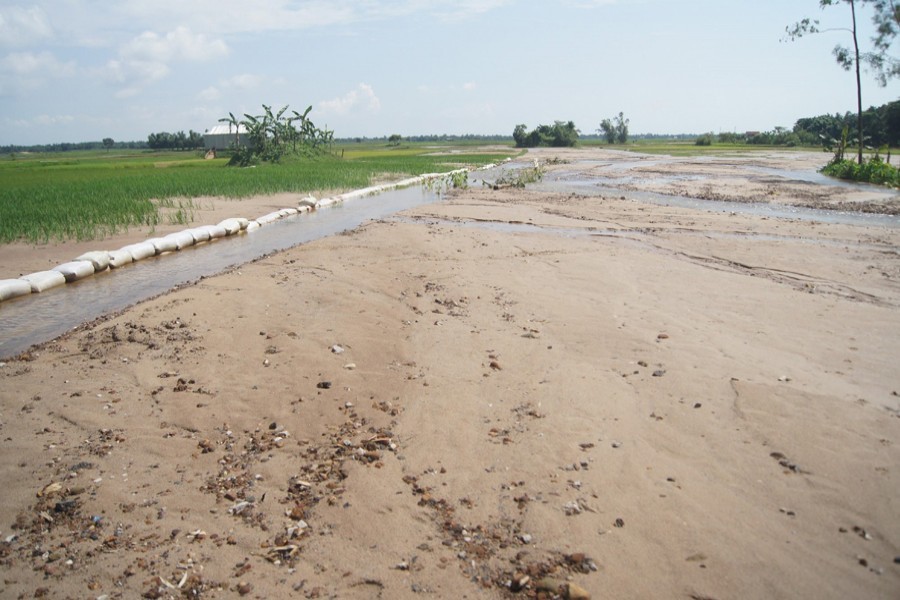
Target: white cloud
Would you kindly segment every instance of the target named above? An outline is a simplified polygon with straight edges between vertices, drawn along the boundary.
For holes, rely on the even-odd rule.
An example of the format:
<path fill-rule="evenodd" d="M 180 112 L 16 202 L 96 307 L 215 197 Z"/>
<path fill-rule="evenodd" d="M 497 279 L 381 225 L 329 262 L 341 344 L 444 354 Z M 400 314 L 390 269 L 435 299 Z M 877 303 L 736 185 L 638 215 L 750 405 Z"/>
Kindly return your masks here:
<path fill-rule="evenodd" d="M 25 118 L 19 118 L 13 119 L 6 117 L 2 120 L 6 125 L 20 129 L 29 129 L 38 126 L 43 126 L 62 125 L 72 123 L 76 121 L 75 117 L 71 115 L 54 115 L 42 114 L 33 117 Z"/>
<path fill-rule="evenodd" d="M 340 97 L 329 100 L 320 101 L 318 105 L 319 110 L 326 115 L 330 114 L 337 115 L 343 115 L 360 110 L 371 112 L 377 112 L 380 108 L 380 102 L 373 89 L 370 85 L 364 83 L 360 83 L 357 88 Z"/>
<path fill-rule="evenodd" d="M 228 52 L 228 48 L 224 41 L 208 38 L 203 34 L 194 34 L 188 27 L 180 26 L 163 36 L 151 31 L 143 32 L 123 47 L 120 53 L 125 59 L 168 63 L 176 59 L 195 62 L 202 62 L 226 56 Z"/>
<path fill-rule="evenodd" d="M 263 82 L 263 77 L 258 75 L 250 74 L 244 74 L 236 75 L 221 82 L 220 87 L 235 90 L 250 90 L 258 88 Z"/>
<path fill-rule="evenodd" d="M 294 0 L 255 0 L 251 3 L 241 0 L 155 0 L 151 3 L 144 0 L 120 0 L 118 9 L 122 14 L 145 23 L 154 23 L 158 28 L 173 22 L 181 23 L 198 30 L 214 31 L 225 34 L 231 33 L 293 30 L 332 25 L 356 20 L 370 3 L 363 3 L 363 9 L 358 8 L 360 3 L 347 0 L 305 0 L 301 2 Z"/>
<path fill-rule="evenodd" d="M 10 53 L 0 61 L 0 70 L 13 73 L 18 76 L 36 76 L 59 77 L 70 76 L 75 73 L 75 62 L 60 62 L 52 53 L 44 51 L 39 53 L 23 52 Z"/>
<path fill-rule="evenodd" d="M 125 86 L 116 93 L 116 98 L 128 98 L 137 94 L 147 85 L 167 77 L 171 71 L 170 64 L 181 62 L 203 62 L 226 56 L 229 50 L 224 41 L 209 38 L 203 34 L 195 34 L 186 27 L 180 26 L 163 36 L 151 31 L 147 31 L 137 36 L 120 48 L 118 58 L 108 61 L 103 74 L 107 79 Z"/>
<path fill-rule="evenodd" d="M 73 76 L 76 72 L 75 62 L 61 62 L 52 53 L 44 51 L 39 53 L 25 52 L 17 52 L 11 53 L 0 59 L 0 96 L 31 92 L 35 91 L 41 88 L 49 81 Z"/>
<path fill-rule="evenodd" d="M 71 123 L 75 121 L 74 117 L 70 115 L 48 115 L 45 114 L 34 117 L 33 122 L 34 124 L 42 126 L 54 125 Z"/>
<path fill-rule="evenodd" d="M 131 0 L 118 0 L 107 18 L 123 22 L 128 21 L 140 22 L 151 28 L 164 29 L 176 22 L 196 31 L 214 31 L 221 35 L 239 33 L 277 31 L 294 31 L 366 21 L 390 19 L 420 13 L 429 14 L 444 20 L 457 21 L 485 13 L 503 6 L 514 4 L 515 0 L 255 0 L 251 4 L 244 0 Z M 83 3 L 87 0 L 68 0 Z"/>
<path fill-rule="evenodd" d="M 513 0 L 464 0 L 450 1 L 432 2 L 435 6 L 433 13 L 437 16 L 448 21 L 459 21 L 467 19 L 513 3 Z"/>
<path fill-rule="evenodd" d="M 468 92 L 473 91 L 476 89 L 477 85 L 475 82 L 467 82 L 462 85 L 463 90 Z"/>
<path fill-rule="evenodd" d="M 207 102 L 211 102 L 217 100 L 221 97 L 221 93 L 218 88 L 214 86 L 210 86 L 199 92 L 197 97 L 201 100 Z"/>
<path fill-rule="evenodd" d="M 46 14 L 42 8 L 35 6 L 26 8 L 21 6 L 0 7 L 0 44 L 8 46 L 24 46 L 52 36 L 53 31 Z"/>

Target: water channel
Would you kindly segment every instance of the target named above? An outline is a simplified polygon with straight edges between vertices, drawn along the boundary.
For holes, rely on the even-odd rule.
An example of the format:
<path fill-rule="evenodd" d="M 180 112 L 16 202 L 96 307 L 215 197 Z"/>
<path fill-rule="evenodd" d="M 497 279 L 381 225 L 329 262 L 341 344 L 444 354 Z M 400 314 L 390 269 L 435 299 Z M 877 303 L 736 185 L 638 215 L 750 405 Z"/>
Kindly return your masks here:
<path fill-rule="evenodd" d="M 250 233 L 244 233 L 189 247 L 173 253 L 140 261 L 38 294 L 33 294 L 0 303 L 0 359 L 11 357 L 26 350 L 32 345 L 53 339 L 80 324 L 123 309 L 136 303 L 163 293 L 173 288 L 251 261 L 265 255 L 354 228 L 368 220 L 382 218 L 397 212 L 440 200 L 439 193 L 428 188 L 416 186 L 391 191 L 279 220 Z"/>
<path fill-rule="evenodd" d="M 135 263 L 38 294 L 34 294 L 0 303 L 0 359 L 13 356 L 28 349 L 32 345 L 53 339 L 80 324 L 117 311 L 180 286 L 249 262 L 265 255 L 354 228 L 368 220 L 384 218 L 401 211 L 440 200 L 440 192 L 427 187 L 416 186 L 393 190 L 309 213 L 288 217 L 249 233 L 232 236 Z M 900 227 L 900 217 L 810 209 L 773 204 L 754 204 L 714 201 L 649 192 L 624 191 L 614 187 L 617 178 L 586 177 L 575 162 L 571 171 L 553 172 L 541 182 L 529 185 L 529 189 L 557 192 L 573 192 L 585 195 L 615 195 L 643 202 L 703 210 L 742 213 L 826 222 L 885 227 Z M 815 184 L 845 186 L 844 182 L 821 181 L 821 175 L 802 171 L 764 169 L 766 174 L 788 180 L 816 179 Z M 470 175 L 470 185 L 477 186 L 498 176 L 506 169 L 512 170 L 529 164 L 511 163 L 504 168 Z M 628 170 L 623 166 L 617 172 Z"/>

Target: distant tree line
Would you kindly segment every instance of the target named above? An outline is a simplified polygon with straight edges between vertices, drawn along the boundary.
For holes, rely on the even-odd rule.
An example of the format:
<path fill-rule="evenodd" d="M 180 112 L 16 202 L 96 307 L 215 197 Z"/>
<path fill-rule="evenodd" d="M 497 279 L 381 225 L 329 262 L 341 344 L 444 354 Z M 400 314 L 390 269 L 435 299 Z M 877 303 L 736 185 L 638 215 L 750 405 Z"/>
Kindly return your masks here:
<path fill-rule="evenodd" d="M 89 142 L 41 144 L 37 145 L 18 145 L 14 144 L 10 145 L 0 146 L 0 154 L 6 154 L 20 152 L 57 152 L 80 151 L 107 149 L 144 149 L 148 148 L 147 143 L 143 141 L 113 142 L 111 147 L 102 141 L 89 141 Z"/>
<path fill-rule="evenodd" d="M 163 132 L 148 134 L 147 146 L 151 149 L 156 150 L 172 149 L 177 150 L 190 150 L 199 149 L 204 146 L 204 142 L 203 135 L 190 129 L 187 135 L 182 130 L 175 133 Z"/>
<path fill-rule="evenodd" d="M 852 136 L 856 130 L 858 114 L 847 112 L 801 118 L 796 121 L 792 129 L 777 127 L 769 131 L 761 132 L 733 133 L 727 132 L 717 134 L 707 133 L 697 137 L 696 145 L 710 145 L 715 142 L 721 143 L 740 144 L 799 146 L 823 146 L 830 147 L 843 138 L 845 128 Z M 864 145 L 876 149 L 884 146 L 895 147 L 900 146 L 900 100 L 877 107 L 871 107 L 862 113 Z"/>

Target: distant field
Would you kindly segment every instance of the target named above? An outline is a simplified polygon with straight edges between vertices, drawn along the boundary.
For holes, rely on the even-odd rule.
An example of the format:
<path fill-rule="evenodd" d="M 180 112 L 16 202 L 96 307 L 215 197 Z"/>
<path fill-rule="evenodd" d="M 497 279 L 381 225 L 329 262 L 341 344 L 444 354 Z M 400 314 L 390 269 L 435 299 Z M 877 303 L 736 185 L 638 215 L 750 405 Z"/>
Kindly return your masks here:
<path fill-rule="evenodd" d="M 399 178 L 431 172 L 443 172 L 467 165 L 477 166 L 497 161 L 516 153 L 513 149 L 481 152 L 470 146 L 422 144 L 397 147 L 356 144 L 335 148 L 335 155 L 241 169 L 226 166 L 227 158 L 205 160 L 197 152 L 104 151 L 37 154 L 22 153 L 0 159 L 0 243 L 19 241 L 43 243 L 53 240 L 86 240 L 124 230 L 132 226 L 157 225 L 162 219 L 160 208 L 166 208 L 167 220 L 190 223 L 193 204 L 191 199 L 206 196 L 243 197 L 284 192 L 308 193 L 316 191 L 367 187 L 374 179 Z"/>

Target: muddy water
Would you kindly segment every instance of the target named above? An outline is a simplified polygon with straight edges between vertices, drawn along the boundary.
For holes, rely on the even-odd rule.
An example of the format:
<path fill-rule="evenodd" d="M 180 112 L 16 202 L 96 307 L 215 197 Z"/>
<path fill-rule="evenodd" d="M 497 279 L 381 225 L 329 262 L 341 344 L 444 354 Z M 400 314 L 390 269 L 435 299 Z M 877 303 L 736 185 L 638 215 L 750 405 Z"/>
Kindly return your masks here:
<path fill-rule="evenodd" d="M 437 201 L 440 197 L 438 193 L 421 187 L 411 187 L 351 201 L 314 212 L 285 218 L 254 231 L 187 248 L 177 252 L 145 260 L 43 292 L 0 303 L 0 358 L 14 356 L 35 344 L 50 340 L 80 324 L 122 309 L 173 288 L 251 261 L 264 255 L 357 227 L 367 220 L 378 219 L 409 208 Z"/>
<path fill-rule="evenodd" d="M 529 189 L 559 193 L 575 193 L 585 195 L 611 195 L 641 202 L 699 210 L 853 225 L 900 228 L 900 216 L 815 209 L 772 203 L 752 203 L 709 200 L 671 194 L 644 191 L 624 190 L 617 186 L 624 186 L 650 178 L 657 183 L 684 181 L 714 180 L 716 176 L 693 173 L 651 174 L 631 171 L 634 169 L 669 164 L 678 159 L 660 158 L 634 160 L 585 160 L 573 162 L 564 169 L 548 172 L 541 182 L 527 185 Z M 826 176 L 811 169 L 789 169 L 740 164 L 735 171 L 767 176 L 784 183 L 801 182 L 819 186 L 864 191 L 876 196 L 894 200 L 898 195 L 896 191 L 884 187 L 843 181 Z M 507 166 L 509 170 L 531 166 L 531 162 L 515 162 Z M 604 168 L 601 173 L 587 171 L 599 166 Z M 695 162 L 704 162 L 702 157 Z M 490 175 L 485 180 L 490 181 Z"/>

